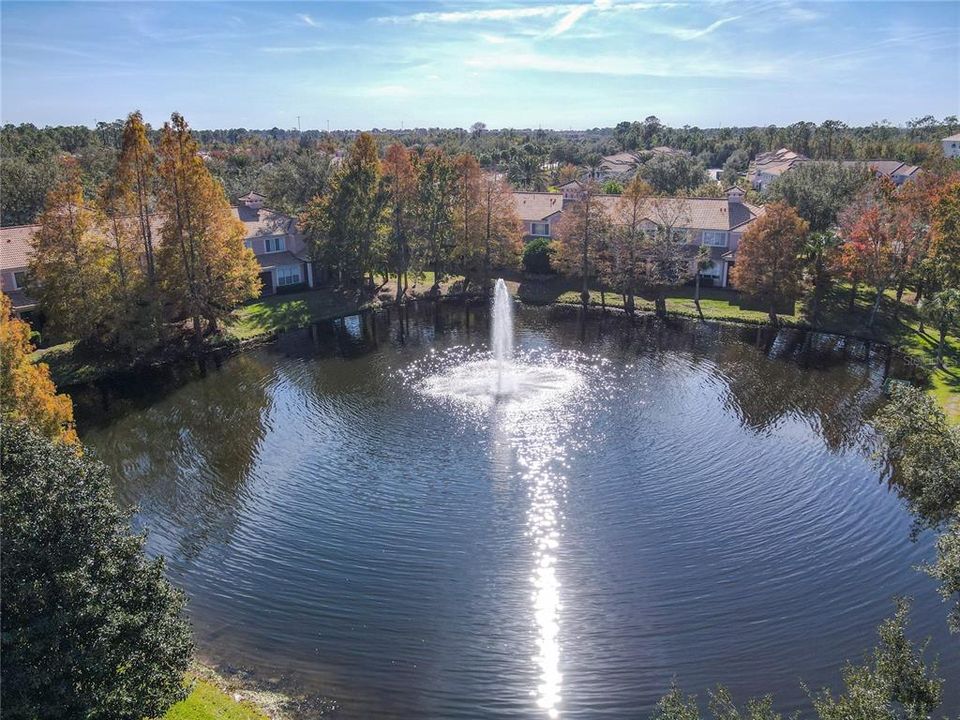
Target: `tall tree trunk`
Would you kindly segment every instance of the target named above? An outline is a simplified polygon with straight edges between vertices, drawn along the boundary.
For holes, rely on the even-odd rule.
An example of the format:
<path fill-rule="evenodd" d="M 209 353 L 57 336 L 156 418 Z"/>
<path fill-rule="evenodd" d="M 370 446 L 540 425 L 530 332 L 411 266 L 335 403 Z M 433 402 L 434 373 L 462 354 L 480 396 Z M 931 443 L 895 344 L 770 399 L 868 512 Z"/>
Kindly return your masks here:
<path fill-rule="evenodd" d="M 695 306 L 697 310 L 699 318 L 702 322 L 705 319 L 702 310 L 700 302 L 700 281 L 701 283 L 699 268 L 695 275 L 695 291 L 694 298 Z"/>
<path fill-rule="evenodd" d="M 946 342 L 946 332 L 947 328 L 945 323 L 941 323 L 939 330 L 939 340 L 937 352 L 937 367 L 944 370 L 944 361 L 943 363 L 944 350 Z"/>
<path fill-rule="evenodd" d="M 858 282 L 854 281 L 851 288 L 851 292 L 849 297 L 848 310 L 850 313 L 854 313 L 857 296 L 858 286 Z"/>
<path fill-rule="evenodd" d="M 768 316 L 772 327 L 778 327 L 779 323 L 777 313 L 776 304 L 771 301 L 768 311 Z"/>

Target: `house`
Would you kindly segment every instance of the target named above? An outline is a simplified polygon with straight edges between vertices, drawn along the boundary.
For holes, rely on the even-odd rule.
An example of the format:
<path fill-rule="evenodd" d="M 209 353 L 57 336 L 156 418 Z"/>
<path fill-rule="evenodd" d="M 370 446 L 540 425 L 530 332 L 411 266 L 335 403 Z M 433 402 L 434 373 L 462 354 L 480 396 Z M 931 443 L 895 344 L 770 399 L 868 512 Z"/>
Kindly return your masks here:
<path fill-rule="evenodd" d="M 944 156 L 948 158 L 960 158 L 960 134 L 955 134 L 942 139 L 942 147 Z"/>
<path fill-rule="evenodd" d="M 566 193 L 528 192 L 517 192 L 512 193 L 517 213 L 523 223 L 525 241 L 539 237 L 552 238 L 554 233 L 556 224 L 560 218 L 565 202 L 569 202 Z"/>
<path fill-rule="evenodd" d="M 24 288 L 31 251 L 30 239 L 38 227 L 36 224 L 0 228 L 0 289 L 10 298 L 14 315 L 22 317 L 28 315 L 37 307 L 37 303 L 25 293 Z"/>
<path fill-rule="evenodd" d="M 625 151 L 611 155 L 602 157 L 599 165 L 589 171 L 588 177 L 599 182 L 605 182 L 609 180 L 624 181 L 629 180 L 637 171 L 643 160 L 635 153 Z"/>
<path fill-rule="evenodd" d="M 725 197 L 717 198 L 694 197 L 665 198 L 648 200 L 644 212 L 644 229 L 651 231 L 667 217 L 676 223 L 675 229 L 685 232 L 691 257 L 691 271 L 696 248 L 702 245 L 708 247 L 712 265 L 700 272 L 701 279 L 714 286 L 730 287 L 730 271 L 735 265 L 740 238 L 753 222 L 764 213 L 763 208 L 744 202 L 744 190 L 734 186 L 727 189 Z M 616 207 L 619 196 L 598 196 L 613 211 Z"/>
<path fill-rule="evenodd" d="M 726 287 L 730 285 L 729 274 L 736 261 L 736 254 L 740 238 L 753 221 L 763 213 L 763 208 L 744 202 L 744 190 L 732 186 L 726 192 L 726 196 L 719 198 L 685 197 L 648 200 L 644 209 L 644 229 L 653 230 L 662 220 L 662 215 L 669 215 L 677 224 L 675 229 L 686 232 L 692 262 L 695 248 L 701 245 L 709 246 L 713 265 L 700 273 L 702 279 L 715 286 Z M 580 200 L 576 192 L 575 180 L 562 186 L 563 193 L 514 192 L 517 211 L 524 224 L 527 240 L 538 237 L 554 238 L 557 224 L 564 210 Z M 621 195 L 595 195 L 596 200 L 602 203 L 610 213 L 616 213 Z"/>
<path fill-rule="evenodd" d="M 239 204 L 231 208 L 231 213 L 245 226 L 245 245 L 253 251 L 261 268 L 260 277 L 263 284 L 262 295 L 317 287 L 313 264 L 308 259 L 305 238 L 298 232 L 294 218 L 263 207 L 265 197 L 253 191 L 237 199 Z M 0 289 L 11 298 L 14 314 L 20 316 L 29 315 L 37 306 L 37 302 L 25 294 L 23 289 L 32 249 L 31 238 L 38 229 L 38 224 L 0 228 Z M 154 215 L 150 220 L 154 230 L 154 240 L 158 241 L 162 219 Z"/>
<path fill-rule="evenodd" d="M 233 215 L 242 222 L 246 230 L 245 245 L 253 251 L 261 268 L 260 278 L 263 284 L 263 294 L 267 295 L 299 288 L 315 287 L 313 263 L 309 262 L 305 238 L 297 229 L 295 219 L 283 214 L 263 207 L 265 197 L 256 192 L 250 192 L 238 198 L 238 205 L 232 208 Z"/>
<path fill-rule="evenodd" d="M 602 157 L 599 165 L 588 172 L 585 177 L 602 183 L 611 180 L 622 182 L 626 182 L 633 178 L 644 163 L 654 157 L 663 155 L 672 156 L 689 155 L 689 152 L 664 146 L 660 146 L 647 150 L 641 150 L 634 152 L 626 151 Z"/>
<path fill-rule="evenodd" d="M 778 150 L 758 154 L 750 164 L 746 177 L 754 189 L 763 192 L 780 176 L 799 164 L 809 161 L 807 157 L 784 147 Z"/>
<path fill-rule="evenodd" d="M 898 161 L 882 160 L 870 160 L 864 162 L 878 177 L 883 176 L 889 178 L 897 187 L 910 180 L 916 179 L 923 171 L 919 167 Z"/>

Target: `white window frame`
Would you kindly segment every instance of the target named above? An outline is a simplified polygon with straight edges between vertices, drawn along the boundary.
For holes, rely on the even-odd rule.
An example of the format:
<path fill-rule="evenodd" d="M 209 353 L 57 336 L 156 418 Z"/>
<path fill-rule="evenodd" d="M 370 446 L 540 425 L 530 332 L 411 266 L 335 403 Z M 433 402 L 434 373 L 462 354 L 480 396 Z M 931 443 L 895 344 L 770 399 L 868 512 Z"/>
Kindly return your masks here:
<path fill-rule="evenodd" d="M 700 270 L 701 277 L 709 277 L 718 280 L 722 280 L 722 265 L 717 261 L 711 261 L 711 265 L 707 268 Z"/>
<path fill-rule="evenodd" d="M 303 283 L 302 270 L 300 263 L 295 265 L 290 265 L 278 266 L 276 269 L 276 277 L 277 287 L 284 287 Z"/>
<path fill-rule="evenodd" d="M 254 248 L 254 242 L 252 239 L 244 240 L 244 244 L 246 248 L 253 250 Z"/>
<path fill-rule="evenodd" d="M 537 237 L 550 237 L 550 223 L 546 222 L 531 222 L 531 235 Z M 544 231 L 542 232 L 537 232 L 538 226 Z"/>
<path fill-rule="evenodd" d="M 26 270 L 12 272 L 13 288 L 15 290 L 23 289 L 24 285 L 19 282 L 17 278 L 18 275 L 22 275 L 25 280 L 26 276 Z"/>
<path fill-rule="evenodd" d="M 264 239 L 264 254 L 276 253 L 285 251 L 285 239 L 282 235 L 277 237 L 268 237 Z M 271 243 L 275 246 L 274 249 L 271 249 Z"/>
<path fill-rule="evenodd" d="M 729 241 L 727 231 L 720 231 L 706 230 L 702 232 L 701 239 L 701 244 L 710 247 L 728 247 Z M 719 242 L 716 241 L 719 236 Z M 707 240 L 709 236 L 711 239 Z"/>

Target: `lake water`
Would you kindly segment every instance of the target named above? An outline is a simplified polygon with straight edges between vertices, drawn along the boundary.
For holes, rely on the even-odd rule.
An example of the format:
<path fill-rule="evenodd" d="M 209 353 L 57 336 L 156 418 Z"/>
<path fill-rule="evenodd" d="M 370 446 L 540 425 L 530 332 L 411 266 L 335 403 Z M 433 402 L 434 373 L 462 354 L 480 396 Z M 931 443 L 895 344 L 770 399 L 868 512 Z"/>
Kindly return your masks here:
<path fill-rule="evenodd" d="M 960 678 L 960 656 L 933 581 L 913 568 L 932 557 L 930 537 L 910 542 L 910 516 L 869 461 L 871 436 L 865 421 L 880 400 L 885 355 L 827 337 L 715 326 L 634 327 L 616 318 L 586 320 L 561 309 L 517 308 L 516 348 L 521 360 L 533 373 L 518 396 L 489 401 L 468 389 L 488 351 L 486 310 L 420 305 L 405 314 L 359 316 L 287 334 L 275 344 L 206 367 L 171 369 L 76 395 L 82 437 L 115 472 L 118 499 L 140 508 L 135 522 L 149 531 L 148 549 L 166 556 L 170 578 L 186 590 L 198 647 L 203 656 L 331 698 L 338 718 L 589 718 L 645 715 L 676 678 L 687 693 L 726 683 L 738 699 L 771 691 L 781 712 L 809 707 L 801 685 L 838 687 L 842 662 L 862 657 L 897 593 L 915 597 L 911 635 L 930 635 L 945 678 Z M 947 688 L 945 709 L 957 713 L 960 697 L 956 685 Z"/>

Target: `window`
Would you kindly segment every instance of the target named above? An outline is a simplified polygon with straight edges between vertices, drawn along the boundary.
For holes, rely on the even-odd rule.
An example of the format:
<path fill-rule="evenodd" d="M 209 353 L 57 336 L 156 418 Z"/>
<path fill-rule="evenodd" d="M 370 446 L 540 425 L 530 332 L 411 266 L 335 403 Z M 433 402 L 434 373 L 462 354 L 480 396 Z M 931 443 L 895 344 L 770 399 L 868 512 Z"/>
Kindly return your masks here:
<path fill-rule="evenodd" d="M 26 271 L 19 271 L 13 273 L 14 283 L 14 289 L 21 289 L 25 287 L 26 281 Z"/>
<path fill-rule="evenodd" d="M 277 285 L 281 287 L 301 283 L 301 265 L 279 266 L 276 271 L 277 275 Z"/>
<path fill-rule="evenodd" d="M 550 236 L 550 230 L 549 223 L 535 223 L 531 223 L 531 235 L 536 236 Z"/>
<path fill-rule="evenodd" d="M 285 240 L 283 237 L 265 238 L 265 253 L 278 252 L 285 250 Z"/>
<path fill-rule="evenodd" d="M 721 268 L 719 264 L 711 261 L 711 265 L 707 268 L 701 269 L 700 274 L 703 277 L 709 277 L 719 279 L 721 275 Z"/>
<path fill-rule="evenodd" d="M 246 248 L 253 250 L 254 248 L 254 241 L 252 240 L 245 240 L 244 244 Z"/>
<path fill-rule="evenodd" d="M 727 247 L 727 233 L 723 231 L 704 231 L 702 235 L 702 244 L 707 246 L 722 247 Z"/>

